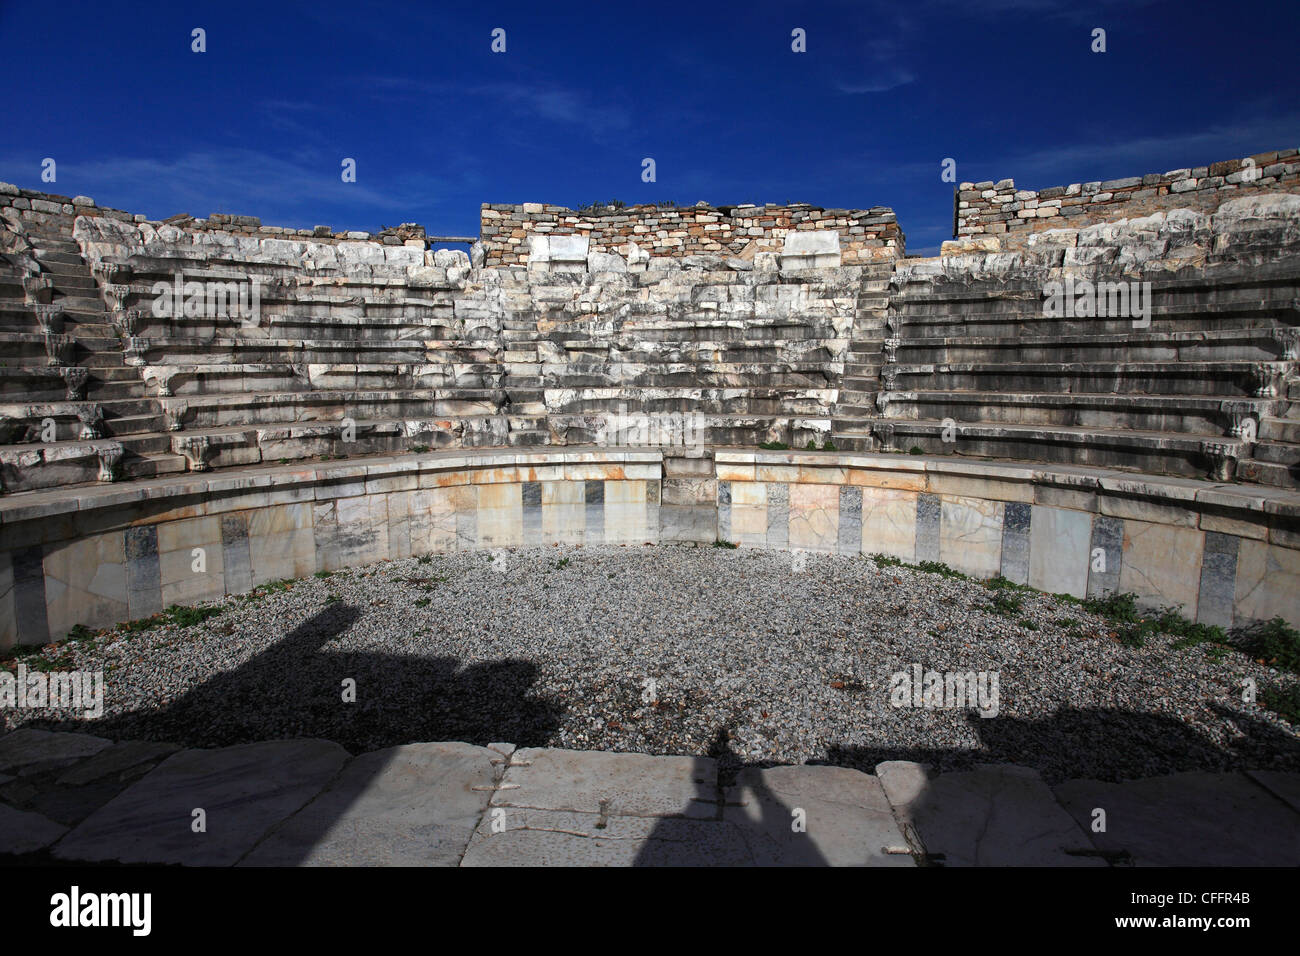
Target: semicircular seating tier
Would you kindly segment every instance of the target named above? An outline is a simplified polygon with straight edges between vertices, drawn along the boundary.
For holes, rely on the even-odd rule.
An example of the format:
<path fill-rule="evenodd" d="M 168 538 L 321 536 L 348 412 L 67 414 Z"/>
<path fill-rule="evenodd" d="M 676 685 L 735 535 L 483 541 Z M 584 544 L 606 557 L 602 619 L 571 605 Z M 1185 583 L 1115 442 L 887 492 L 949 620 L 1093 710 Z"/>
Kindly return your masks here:
<path fill-rule="evenodd" d="M 893 489 L 914 496 L 908 559 L 920 559 L 926 495 L 936 495 L 936 542 L 958 524 L 954 501 L 1000 500 L 997 554 L 966 562 L 975 574 L 1018 572 L 1006 550 L 1030 514 L 1011 507 L 1089 509 L 1078 501 L 1064 501 L 1071 474 L 1081 485 L 1131 476 L 1128 496 L 1200 533 L 1198 574 L 1225 544 L 1211 535 L 1266 542 L 1265 566 L 1300 580 L 1300 193 L 1253 190 L 1100 222 L 961 237 L 933 258 L 907 258 L 892 212 L 823 211 L 813 207 L 699 207 L 671 211 L 682 235 L 658 227 L 666 212 L 640 207 L 591 221 L 554 207 L 526 208 L 507 247 L 496 224 L 468 255 L 391 234 L 350 238 L 327 230 L 257 229 L 184 219 L 169 224 L 23 189 L 0 195 L 0 529 L 33 520 L 58 495 L 99 500 L 93 488 L 138 488 L 142 499 L 188 474 L 280 474 L 287 466 L 326 471 L 464 451 L 498 462 L 515 449 L 535 462 L 550 449 L 650 445 L 657 451 L 658 483 L 651 493 L 662 522 L 639 537 L 712 541 L 723 529 L 767 547 L 793 546 L 796 507 L 834 510 L 852 551 L 873 553 L 869 497 L 842 494 L 852 488 Z M 908 484 L 910 457 L 945 475 L 937 461 L 1015 463 L 1032 492 L 984 495 L 979 481 L 1010 483 L 988 472 Z M 801 482 L 796 464 L 770 457 L 782 447 L 829 457 L 816 481 Z M 734 455 L 767 446 L 767 465 L 795 468 L 769 486 Z M 1228 620 L 1277 610 L 1268 602 L 1238 601 L 1236 577 L 1228 586 Z M 798 490 L 802 485 L 840 485 L 834 503 Z M 961 564 L 961 534 L 934 554 Z M 875 471 L 896 477 L 854 484 L 848 473 Z M 484 207 L 485 225 L 516 207 Z M 1190 519 L 1173 501 L 1204 503 Z M 1080 553 L 1094 553 L 1095 521 Z M 1216 513 L 1210 489 L 1229 495 Z"/>

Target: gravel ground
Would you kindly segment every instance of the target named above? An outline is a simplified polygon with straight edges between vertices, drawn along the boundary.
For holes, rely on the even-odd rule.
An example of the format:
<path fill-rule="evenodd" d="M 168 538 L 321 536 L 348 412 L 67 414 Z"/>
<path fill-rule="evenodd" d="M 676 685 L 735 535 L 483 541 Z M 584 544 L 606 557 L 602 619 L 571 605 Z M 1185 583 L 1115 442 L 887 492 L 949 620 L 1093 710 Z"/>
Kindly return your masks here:
<path fill-rule="evenodd" d="M 205 747 L 295 735 L 330 738 L 357 752 L 402 742 L 447 739 L 670 754 L 713 754 L 729 765 L 828 762 L 869 770 L 882 759 L 916 759 L 948 771 L 992 760 L 1036 766 L 1051 781 L 1070 777 L 1127 778 L 1195 769 L 1300 769 L 1300 738 L 1285 720 L 1240 698 L 1245 677 L 1264 687 L 1298 680 L 1234 651 L 1216 656 L 1204 646 L 1178 649 L 1163 635 L 1137 650 L 1119 644 L 1106 622 L 1056 597 L 1022 592 L 1020 609 L 1001 615 L 988 606 L 996 594 L 981 584 L 898 567 L 878 567 L 870 558 L 804 555 L 708 547 L 560 548 L 450 554 L 343 571 L 219 603 L 222 613 L 187 628 L 170 624 L 127 636 L 115 632 L 46 649 L 42 656 L 59 668 L 104 669 L 107 703 L 102 719 L 73 721 L 54 711 L 0 709 L 1 721 Z M 968 710 L 891 706 L 891 675 L 918 665 L 939 671 L 997 672 L 998 716 L 985 719 Z M 356 680 L 356 702 L 342 701 L 346 678 Z"/>

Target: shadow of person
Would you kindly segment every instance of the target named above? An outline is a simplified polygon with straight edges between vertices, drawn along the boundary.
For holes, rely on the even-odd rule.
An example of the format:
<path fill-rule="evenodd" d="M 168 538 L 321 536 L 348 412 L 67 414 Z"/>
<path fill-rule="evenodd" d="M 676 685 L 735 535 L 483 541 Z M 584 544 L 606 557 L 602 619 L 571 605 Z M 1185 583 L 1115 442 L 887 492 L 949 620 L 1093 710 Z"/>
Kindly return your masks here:
<path fill-rule="evenodd" d="M 528 661 L 510 659 L 461 665 L 456 658 L 353 651 L 329 646 L 361 618 L 357 607 L 337 604 L 326 606 L 240 666 L 215 675 L 159 709 L 145 704 L 130 712 L 101 719 L 56 722 L 50 729 L 87 731 L 119 740 L 156 740 L 200 749 L 294 738 L 317 738 L 335 742 L 359 756 L 331 781 L 317 780 L 309 802 L 293 811 L 286 835 L 258 859 L 280 866 L 305 862 L 426 864 L 456 862 L 477 822 L 493 779 L 489 755 L 462 746 L 514 741 L 524 746 L 545 746 L 558 726 L 562 710 L 554 701 L 530 694 L 538 670 Z M 285 787 L 312 787 L 291 774 L 282 782 L 283 749 L 268 751 L 238 772 L 246 774 L 235 798 L 220 789 L 220 783 L 192 773 L 187 785 L 216 799 L 233 801 L 225 811 L 252 831 L 266 825 L 249 793 L 268 799 Z M 134 832 L 123 839 L 159 842 L 164 859 L 175 859 L 175 848 L 158 836 L 160 818 L 177 809 L 164 807 L 144 813 Z M 181 861 L 205 866 L 206 841 L 196 840 Z M 355 681 L 355 698 L 346 691 Z"/>
<path fill-rule="evenodd" d="M 829 864 L 805 826 L 807 816 L 802 808 L 793 807 L 766 784 L 760 768 L 746 765 L 731 748 L 729 728 L 721 727 L 714 734 L 706 757 L 696 759 L 695 778 L 711 779 L 716 771 L 716 815 L 711 820 L 687 820 L 680 817 L 662 818 L 649 833 L 633 864 L 637 866 L 824 866 Z"/>
<path fill-rule="evenodd" d="M 461 741 L 481 745 L 503 740 L 523 746 L 545 746 L 557 727 L 563 710 L 556 701 L 529 693 L 538 673 L 534 663 L 514 658 L 463 665 L 454 656 L 426 657 L 329 647 L 334 640 L 347 632 L 361 616 L 357 607 L 335 603 L 312 615 L 275 643 L 236 668 L 219 673 L 159 709 L 145 704 L 127 713 L 91 720 L 45 722 L 48 729 L 84 731 L 111 738 L 165 741 L 189 747 L 214 747 L 280 738 L 311 737 L 335 741 L 354 753 L 416 741 Z M 348 700 L 349 682 L 355 682 L 354 699 Z M 106 693 L 112 695 L 112 675 L 107 676 Z"/>
<path fill-rule="evenodd" d="M 981 745 L 973 748 L 881 747 L 830 747 L 825 762 L 871 772 L 884 761 L 912 761 L 927 764 L 939 771 L 965 770 L 981 763 L 1011 763 L 1038 769 L 1048 780 L 1081 777 L 1115 781 L 1189 771 L 1223 771 L 1245 769 L 1300 770 L 1300 740 L 1268 722 L 1215 704 L 1211 709 L 1222 718 L 1230 721 L 1239 733 L 1222 742 L 1193 725 L 1165 714 L 1096 708 L 1063 708 L 1043 718 L 981 717 L 971 714 L 967 718 Z M 1062 756 L 1077 759 L 1077 769 L 1061 773 Z"/>

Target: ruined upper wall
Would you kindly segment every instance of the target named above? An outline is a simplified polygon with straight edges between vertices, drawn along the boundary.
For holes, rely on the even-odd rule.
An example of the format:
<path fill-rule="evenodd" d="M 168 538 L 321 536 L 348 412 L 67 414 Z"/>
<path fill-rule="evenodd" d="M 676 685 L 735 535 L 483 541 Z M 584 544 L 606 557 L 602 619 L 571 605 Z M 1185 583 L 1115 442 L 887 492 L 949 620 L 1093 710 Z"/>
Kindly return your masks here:
<path fill-rule="evenodd" d="M 205 219 L 179 213 L 162 221 L 151 220 L 145 215 L 99 206 L 92 198 L 85 196 L 72 197 L 21 188 L 7 183 L 0 183 L 0 208 L 21 211 L 29 216 L 61 215 L 101 217 L 134 224 L 171 225 L 192 232 L 215 232 L 260 238 L 307 238 L 323 243 L 372 240 L 388 245 L 408 244 L 424 248 L 426 243 L 424 226 L 408 223 L 373 234 L 363 231 L 334 231 L 329 226 L 319 225 L 309 229 L 263 225 L 259 217 L 214 213 Z"/>
<path fill-rule="evenodd" d="M 1034 190 L 1017 189 L 1012 178 L 998 182 L 962 183 L 955 195 L 955 238 L 986 235 L 999 236 L 1013 243 L 1017 237 L 1063 226 L 1073 228 L 1179 208 L 1213 214 L 1224 201 L 1255 193 L 1291 191 L 1300 184 L 1300 156 L 1297 149 L 1286 149 L 1194 168 L 1184 168 L 1162 173 Z"/>
<path fill-rule="evenodd" d="M 590 252 L 619 254 L 630 261 L 641 255 L 679 257 L 701 254 L 750 259 L 756 252 L 786 252 L 786 236 L 793 232 L 836 232 L 839 236 L 839 251 L 842 265 L 903 257 L 905 240 L 893 211 L 883 206 L 865 210 L 824 209 L 809 205 L 712 207 L 705 205 L 682 207 L 635 206 L 630 208 L 576 211 L 560 206 L 537 203 L 482 205 L 481 238 L 486 266 L 526 263 L 530 256 L 530 238 L 541 235 L 571 235 L 587 238 Z"/>

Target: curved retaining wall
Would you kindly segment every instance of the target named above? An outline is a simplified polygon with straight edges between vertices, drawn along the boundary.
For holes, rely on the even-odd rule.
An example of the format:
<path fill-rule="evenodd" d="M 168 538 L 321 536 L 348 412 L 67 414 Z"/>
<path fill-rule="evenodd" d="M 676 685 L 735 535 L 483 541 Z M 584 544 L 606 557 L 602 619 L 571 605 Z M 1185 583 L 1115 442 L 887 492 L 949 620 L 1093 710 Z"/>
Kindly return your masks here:
<path fill-rule="evenodd" d="M 937 560 L 979 578 L 996 574 L 1047 591 L 1083 596 L 1133 590 L 1148 605 L 1182 605 L 1184 615 L 1224 626 L 1278 615 L 1300 625 L 1300 505 L 1292 494 L 1230 484 L 1151 477 L 1098 469 L 986 463 L 906 455 L 728 451 L 682 459 L 643 449 L 551 450 L 442 453 L 259 469 L 16 495 L 0 501 L 0 647 L 59 639 L 77 624 L 100 627 L 251 589 L 271 581 L 421 554 L 467 549 L 589 543 L 634 545 L 729 540 L 750 547 L 893 555 L 908 561 Z"/>

